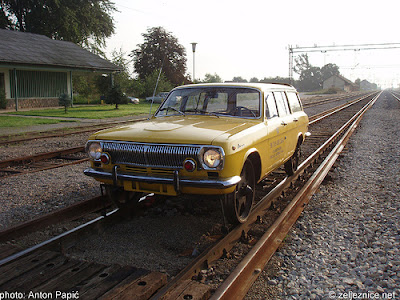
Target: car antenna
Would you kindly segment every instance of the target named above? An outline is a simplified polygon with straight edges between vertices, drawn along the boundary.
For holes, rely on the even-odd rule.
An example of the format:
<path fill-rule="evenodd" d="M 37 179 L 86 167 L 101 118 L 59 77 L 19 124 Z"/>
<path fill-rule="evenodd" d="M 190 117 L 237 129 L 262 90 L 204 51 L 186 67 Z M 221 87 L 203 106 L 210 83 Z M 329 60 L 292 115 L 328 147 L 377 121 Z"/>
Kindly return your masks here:
<path fill-rule="evenodd" d="M 148 121 L 151 117 L 151 113 L 154 100 L 155 95 L 159 81 L 161 74 L 165 58 L 165 56 L 164 56 L 160 70 L 158 76 L 153 94 L 151 103 L 148 119 Z"/>

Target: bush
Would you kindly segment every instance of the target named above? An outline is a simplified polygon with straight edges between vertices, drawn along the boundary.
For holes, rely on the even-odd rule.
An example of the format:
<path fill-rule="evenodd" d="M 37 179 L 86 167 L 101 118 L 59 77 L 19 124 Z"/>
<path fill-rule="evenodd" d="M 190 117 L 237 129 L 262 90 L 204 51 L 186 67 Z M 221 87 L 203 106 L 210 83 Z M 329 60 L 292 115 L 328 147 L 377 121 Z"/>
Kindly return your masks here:
<path fill-rule="evenodd" d="M 65 111 L 66 114 L 67 112 L 68 107 L 71 105 L 71 99 L 67 94 L 63 94 L 59 96 L 59 105 L 64 107 Z"/>
<path fill-rule="evenodd" d="M 1 88 L 0 91 L 0 109 L 6 109 L 7 105 L 7 102 L 4 88 Z"/>
<path fill-rule="evenodd" d="M 117 85 L 113 87 L 109 89 L 109 90 L 106 97 L 106 103 L 109 104 L 115 104 L 117 110 L 119 104 L 126 104 L 130 101 L 129 100 L 126 95 L 122 92 L 120 87 Z"/>

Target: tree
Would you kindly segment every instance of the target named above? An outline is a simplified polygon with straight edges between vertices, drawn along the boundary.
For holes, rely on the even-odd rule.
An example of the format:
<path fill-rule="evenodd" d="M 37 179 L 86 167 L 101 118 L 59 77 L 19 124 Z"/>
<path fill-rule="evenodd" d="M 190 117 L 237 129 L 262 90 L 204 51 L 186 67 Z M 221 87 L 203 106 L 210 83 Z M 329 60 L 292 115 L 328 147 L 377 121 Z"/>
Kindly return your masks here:
<path fill-rule="evenodd" d="M 64 107 L 65 113 L 67 113 L 67 111 L 68 107 L 71 105 L 71 98 L 66 94 L 61 94 L 59 97 L 59 105 Z"/>
<path fill-rule="evenodd" d="M 288 77 L 286 78 L 277 76 L 275 77 L 264 77 L 264 79 L 262 79 L 258 82 L 265 83 L 290 83 L 290 79 Z"/>
<path fill-rule="evenodd" d="M 106 97 L 106 103 L 109 104 L 114 104 L 116 105 L 115 108 L 118 109 L 118 105 L 120 104 L 124 104 L 128 103 L 128 99 L 121 90 L 121 89 L 118 85 L 114 85 L 116 86 L 110 88 Z"/>
<path fill-rule="evenodd" d="M 125 53 L 124 53 L 121 48 L 119 51 L 115 50 L 113 50 L 111 54 L 112 58 L 111 57 L 111 62 L 118 66 L 122 68 L 122 71 L 115 74 L 114 77 L 114 84 L 119 85 L 122 91 L 127 94 L 132 93 L 132 81 L 131 74 L 129 69 L 129 65 L 130 61 L 125 57 Z"/>
<path fill-rule="evenodd" d="M 232 81 L 233 82 L 240 82 L 238 83 L 242 82 L 245 83 L 243 82 L 247 82 L 247 80 L 242 78 L 241 76 L 237 76 L 233 78 Z"/>
<path fill-rule="evenodd" d="M 140 79 L 143 80 L 155 71 L 159 71 L 161 67 L 167 80 L 176 86 L 188 82 L 188 80 L 185 76 L 186 70 L 186 52 L 184 47 L 178 43 L 178 39 L 174 37 L 171 33 L 166 31 L 163 27 L 155 27 L 148 29 L 147 33 L 143 33 L 144 43 L 137 45 L 137 49 L 132 51 L 131 55 L 133 56 L 135 70 L 138 74 Z"/>
<path fill-rule="evenodd" d="M 98 53 L 105 44 L 105 39 L 110 36 L 114 31 L 113 19 L 111 15 L 116 9 L 113 3 L 109 0 L 39 0 L 35 1 L 29 0 L 0 0 L 2 12 L 0 10 L 0 24 L 3 24 L 2 16 L 6 16 L 8 23 L 4 28 L 46 35 L 53 39 L 70 41 L 90 49 L 94 50 Z"/>
<path fill-rule="evenodd" d="M 249 82 L 252 83 L 258 83 L 259 81 L 260 80 L 256 77 L 252 77 L 254 78 L 251 78 Z"/>
<path fill-rule="evenodd" d="M 322 81 L 324 81 L 329 78 L 335 75 L 339 75 L 340 74 L 339 69 L 339 67 L 335 64 L 330 63 L 325 65 L 321 68 L 321 71 Z"/>
<path fill-rule="evenodd" d="M 159 71 L 155 70 L 152 73 L 147 76 L 146 77 L 142 82 L 144 89 L 144 97 L 150 95 L 152 96 L 156 85 L 159 73 Z M 155 92 L 156 96 L 159 92 L 167 91 L 170 91 L 173 87 L 173 85 L 167 80 L 166 75 L 162 72 L 160 75 L 159 81 Z"/>
<path fill-rule="evenodd" d="M 206 73 L 204 78 L 202 82 L 205 83 L 219 83 L 223 82 L 222 78 L 218 75 L 215 72 L 214 75 L 210 74 L 211 73 Z"/>

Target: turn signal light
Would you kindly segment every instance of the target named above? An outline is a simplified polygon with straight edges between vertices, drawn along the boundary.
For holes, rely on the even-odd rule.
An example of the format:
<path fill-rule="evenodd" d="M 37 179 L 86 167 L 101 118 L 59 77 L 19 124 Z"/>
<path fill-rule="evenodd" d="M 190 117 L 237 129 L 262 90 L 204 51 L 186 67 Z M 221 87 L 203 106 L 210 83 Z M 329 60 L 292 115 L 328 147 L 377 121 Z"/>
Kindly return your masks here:
<path fill-rule="evenodd" d="M 109 155 L 108 155 L 104 153 L 102 155 L 101 153 L 100 159 L 103 164 L 108 164 L 110 162 L 110 158 Z"/>
<path fill-rule="evenodd" d="M 193 172 L 195 170 L 196 166 L 195 162 L 192 160 L 188 159 L 187 161 L 186 159 L 183 165 L 185 170 L 189 172 Z"/>

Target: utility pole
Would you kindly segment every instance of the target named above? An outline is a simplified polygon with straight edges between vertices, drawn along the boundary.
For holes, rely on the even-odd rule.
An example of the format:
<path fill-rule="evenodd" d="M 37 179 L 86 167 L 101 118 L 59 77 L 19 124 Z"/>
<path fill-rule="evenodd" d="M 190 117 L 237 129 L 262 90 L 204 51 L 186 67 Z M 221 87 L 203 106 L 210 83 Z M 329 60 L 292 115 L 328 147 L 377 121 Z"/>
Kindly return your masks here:
<path fill-rule="evenodd" d="M 193 57 L 193 82 L 195 82 L 195 52 L 197 43 L 196 42 L 192 42 L 191 45 L 192 45 Z"/>

